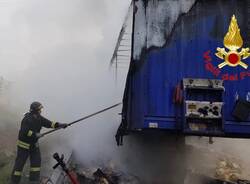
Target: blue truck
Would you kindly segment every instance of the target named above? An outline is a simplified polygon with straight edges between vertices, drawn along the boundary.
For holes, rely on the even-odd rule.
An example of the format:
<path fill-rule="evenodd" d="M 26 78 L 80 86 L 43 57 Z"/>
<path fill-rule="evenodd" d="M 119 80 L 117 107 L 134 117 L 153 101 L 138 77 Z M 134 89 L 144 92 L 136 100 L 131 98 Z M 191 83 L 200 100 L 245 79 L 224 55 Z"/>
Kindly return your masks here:
<path fill-rule="evenodd" d="M 122 121 L 116 135 L 119 145 L 122 141 L 122 136 L 134 132 L 138 133 L 148 131 L 164 131 L 175 134 L 215 137 L 250 138 L 250 58 L 250 2 L 246 0 L 179 0 L 175 1 L 163 0 L 133 0 L 132 50 L 129 71 L 127 77 L 123 100 Z"/>

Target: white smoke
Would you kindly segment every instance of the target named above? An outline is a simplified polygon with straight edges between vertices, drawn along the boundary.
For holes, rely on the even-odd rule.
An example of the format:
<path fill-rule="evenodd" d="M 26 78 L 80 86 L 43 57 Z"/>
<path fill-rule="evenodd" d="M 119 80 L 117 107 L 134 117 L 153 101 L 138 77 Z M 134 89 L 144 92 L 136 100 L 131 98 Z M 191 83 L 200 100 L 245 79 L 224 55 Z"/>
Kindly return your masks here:
<path fill-rule="evenodd" d="M 1 16 L 1 50 L 2 52 L 0 62 L 2 66 L 0 70 L 2 76 L 13 82 L 13 88 L 12 92 L 13 98 L 11 102 L 13 106 L 19 106 L 22 111 L 27 111 L 30 103 L 34 100 L 40 100 L 45 106 L 45 114 L 52 118 L 66 122 L 97 109 L 121 100 L 124 86 L 125 77 L 125 73 L 120 75 L 119 83 L 115 83 L 114 76 L 114 71 L 109 69 L 109 62 L 124 18 L 130 2 L 111 0 L 101 1 L 75 0 L 71 1 L 65 0 L 36 1 L 26 0 L 12 0 L 10 1 L 0 1 L 4 5 L 0 6 L 5 16 Z"/>
<path fill-rule="evenodd" d="M 129 7 L 130 1 L 106 0 L 44 0 L 40 1 L 26 0 L 0 0 L 0 10 L 1 14 L 0 19 L 0 76 L 4 76 L 8 80 L 12 81 L 9 105 L 14 109 L 19 109 L 18 113 L 21 122 L 22 114 L 28 111 L 30 103 L 35 100 L 43 102 L 44 108 L 43 115 L 49 119 L 65 123 L 70 122 L 118 102 L 122 101 L 123 90 L 126 77 L 126 71 L 119 74 L 116 83 L 115 76 L 115 72 L 109 68 L 109 64 L 120 30 Z M 113 141 L 113 135 L 120 122 L 119 120 L 110 125 L 110 116 L 118 116 L 117 111 L 106 114 L 106 119 L 102 118 L 90 120 L 88 124 L 77 125 L 64 131 L 58 132 L 41 140 L 41 149 L 45 151 L 44 147 L 48 147 L 48 154 L 50 158 L 55 151 L 62 152 L 66 152 L 70 149 L 77 149 L 80 153 L 84 154 L 88 145 L 84 145 L 85 136 L 93 143 L 99 140 L 105 140 L 110 137 Z M 98 145 L 93 145 L 93 149 L 91 153 L 86 152 L 90 156 L 98 150 Z M 20 123 L 14 123 L 19 129 Z M 52 143 L 49 147 L 47 143 Z M 110 143 L 115 146 L 114 142 Z"/>

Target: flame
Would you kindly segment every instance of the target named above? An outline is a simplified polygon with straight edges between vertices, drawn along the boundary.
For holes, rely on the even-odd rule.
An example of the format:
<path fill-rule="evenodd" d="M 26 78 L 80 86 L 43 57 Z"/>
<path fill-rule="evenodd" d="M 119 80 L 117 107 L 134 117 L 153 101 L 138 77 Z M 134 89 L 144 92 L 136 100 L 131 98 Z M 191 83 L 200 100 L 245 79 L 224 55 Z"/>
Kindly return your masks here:
<path fill-rule="evenodd" d="M 242 47 L 243 45 L 243 40 L 241 36 L 239 27 L 235 15 L 233 15 L 231 19 L 231 22 L 229 27 L 228 32 L 224 38 L 224 43 L 225 47 L 229 49 L 230 50 L 236 50 Z"/>

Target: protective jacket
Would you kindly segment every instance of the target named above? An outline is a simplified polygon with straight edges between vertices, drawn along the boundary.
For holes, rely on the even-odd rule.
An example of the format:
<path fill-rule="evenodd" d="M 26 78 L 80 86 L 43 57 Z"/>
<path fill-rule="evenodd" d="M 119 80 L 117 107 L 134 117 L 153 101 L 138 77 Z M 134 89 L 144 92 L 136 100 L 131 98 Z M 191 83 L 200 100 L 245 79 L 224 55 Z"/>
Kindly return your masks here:
<path fill-rule="evenodd" d="M 24 148 L 28 146 L 33 144 L 34 145 L 37 141 L 36 133 L 40 133 L 40 131 L 42 127 L 51 128 L 57 128 L 59 125 L 59 123 L 51 121 L 38 114 L 30 113 L 26 113 L 21 123 L 21 127 L 19 131 L 18 140 L 19 138 L 18 146 L 22 147 L 23 146 Z M 26 144 L 22 144 L 22 142 L 24 143 Z"/>

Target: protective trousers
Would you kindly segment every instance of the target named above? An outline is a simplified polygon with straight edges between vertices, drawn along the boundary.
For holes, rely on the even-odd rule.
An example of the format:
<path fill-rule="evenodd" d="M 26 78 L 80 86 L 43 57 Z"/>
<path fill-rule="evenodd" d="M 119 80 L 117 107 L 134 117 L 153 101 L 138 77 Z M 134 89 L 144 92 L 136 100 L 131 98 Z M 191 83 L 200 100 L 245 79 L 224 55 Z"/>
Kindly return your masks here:
<path fill-rule="evenodd" d="M 39 182 L 40 178 L 40 172 L 41 160 L 41 156 L 39 146 L 34 145 L 30 145 L 29 149 L 26 149 L 28 148 L 18 146 L 17 149 L 17 155 L 12 173 L 11 180 L 11 184 L 19 184 L 21 179 L 23 168 L 29 156 L 30 158 L 30 175 L 29 180 L 32 182 Z"/>

